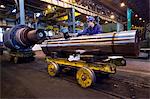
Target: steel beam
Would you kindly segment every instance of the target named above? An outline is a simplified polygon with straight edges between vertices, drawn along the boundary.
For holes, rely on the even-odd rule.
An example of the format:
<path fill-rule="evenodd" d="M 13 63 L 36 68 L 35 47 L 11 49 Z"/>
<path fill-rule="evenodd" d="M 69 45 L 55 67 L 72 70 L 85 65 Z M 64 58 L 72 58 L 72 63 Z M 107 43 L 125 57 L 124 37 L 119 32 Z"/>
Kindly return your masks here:
<path fill-rule="evenodd" d="M 128 8 L 127 9 L 127 30 L 131 30 L 131 19 L 132 9 Z"/>
<path fill-rule="evenodd" d="M 68 28 L 70 33 L 75 33 L 75 11 L 74 7 L 72 7 L 68 16 L 68 20 L 69 18 L 68 22 L 69 24 L 69 28 Z"/>
<path fill-rule="evenodd" d="M 25 24 L 25 13 L 24 4 L 24 0 L 19 0 L 19 4 L 20 14 L 20 24 Z"/>

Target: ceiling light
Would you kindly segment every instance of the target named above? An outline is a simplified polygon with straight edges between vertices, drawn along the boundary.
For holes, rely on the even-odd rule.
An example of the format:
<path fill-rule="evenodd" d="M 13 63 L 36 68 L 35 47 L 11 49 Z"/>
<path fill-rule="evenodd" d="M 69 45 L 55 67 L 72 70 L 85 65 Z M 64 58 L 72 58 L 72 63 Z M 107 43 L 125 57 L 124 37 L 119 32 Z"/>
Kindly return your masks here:
<path fill-rule="evenodd" d="M 5 6 L 4 5 L 0 5 L 0 8 L 5 8 Z"/>
<path fill-rule="evenodd" d="M 142 20 L 142 18 L 139 18 L 139 20 Z"/>
<path fill-rule="evenodd" d="M 12 13 L 16 13 L 16 9 L 14 9 L 13 8 Z"/>
<path fill-rule="evenodd" d="M 120 5 L 120 7 L 124 7 L 125 5 L 125 3 L 123 1 Z"/>
<path fill-rule="evenodd" d="M 111 15 L 110 18 L 113 19 L 116 17 L 113 15 Z"/>
<path fill-rule="evenodd" d="M 48 5 L 47 8 L 50 9 L 52 8 L 51 5 Z"/>
<path fill-rule="evenodd" d="M 39 13 L 34 14 L 37 16 L 35 17 L 38 17 L 42 14 Z"/>
<path fill-rule="evenodd" d="M 138 17 L 137 13 L 135 16 L 136 17 Z"/>
<path fill-rule="evenodd" d="M 107 22 L 109 21 L 105 21 L 105 24 L 109 23 Z"/>

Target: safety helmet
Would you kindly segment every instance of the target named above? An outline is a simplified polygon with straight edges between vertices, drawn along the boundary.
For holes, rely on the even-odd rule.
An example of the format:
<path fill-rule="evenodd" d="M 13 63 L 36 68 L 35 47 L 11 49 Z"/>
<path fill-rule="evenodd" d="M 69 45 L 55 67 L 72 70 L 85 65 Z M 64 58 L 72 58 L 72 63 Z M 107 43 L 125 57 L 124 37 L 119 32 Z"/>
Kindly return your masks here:
<path fill-rule="evenodd" d="M 87 19 L 87 21 L 95 21 L 95 18 L 91 16 L 88 16 Z"/>

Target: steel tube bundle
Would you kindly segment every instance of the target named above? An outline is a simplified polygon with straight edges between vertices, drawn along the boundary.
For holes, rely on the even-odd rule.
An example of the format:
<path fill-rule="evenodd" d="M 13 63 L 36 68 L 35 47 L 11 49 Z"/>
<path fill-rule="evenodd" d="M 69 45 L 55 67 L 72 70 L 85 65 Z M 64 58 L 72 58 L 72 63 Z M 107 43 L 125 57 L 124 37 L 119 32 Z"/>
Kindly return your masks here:
<path fill-rule="evenodd" d="M 30 48 L 32 46 L 37 43 L 40 43 L 45 39 L 46 35 L 44 31 L 39 29 L 40 30 L 35 30 L 27 26 L 23 25 L 18 25 L 12 28 L 8 31 L 5 32 L 3 36 L 4 44 L 6 47 L 12 50 L 22 50 Z"/>
<path fill-rule="evenodd" d="M 52 52 L 60 52 L 71 53 L 73 53 L 71 54 L 80 52 L 80 54 L 92 54 L 90 55 L 99 54 L 107 54 L 116 55 L 133 56 L 137 56 L 139 53 L 139 41 L 138 34 L 136 30 L 133 30 L 129 31 L 116 32 L 108 33 L 104 33 L 91 36 L 87 36 L 73 37 L 69 39 L 59 39 L 45 40 L 42 44 L 41 46 L 45 54 L 48 54 Z"/>

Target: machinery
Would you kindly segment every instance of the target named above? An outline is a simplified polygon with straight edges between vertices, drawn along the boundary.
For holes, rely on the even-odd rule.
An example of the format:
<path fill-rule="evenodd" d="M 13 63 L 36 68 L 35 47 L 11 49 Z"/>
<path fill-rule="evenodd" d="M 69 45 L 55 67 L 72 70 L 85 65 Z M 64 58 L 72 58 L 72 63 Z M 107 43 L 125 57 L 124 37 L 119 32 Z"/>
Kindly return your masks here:
<path fill-rule="evenodd" d="M 116 32 L 108 33 L 104 33 L 91 36 L 92 35 L 88 36 L 72 37 L 67 39 L 64 38 L 58 39 L 45 40 L 42 44 L 41 46 L 43 51 L 47 56 L 46 57 L 46 61 L 48 65 L 48 72 L 51 77 L 55 76 L 60 72 L 62 68 L 73 68 L 77 70 L 76 77 L 78 84 L 85 88 L 90 86 L 95 83 L 96 77 L 96 73 L 101 73 L 109 75 L 110 74 L 115 74 L 116 72 L 116 66 L 119 65 L 126 65 L 126 60 L 122 57 L 125 56 L 138 56 L 139 52 L 139 42 L 138 31 L 134 30 L 129 31 Z"/>
<path fill-rule="evenodd" d="M 43 51 L 46 55 L 46 61 L 48 65 L 48 71 L 49 75 L 53 77 L 57 75 L 61 70 L 71 68 L 77 70 L 76 77 L 77 81 L 80 86 L 85 88 L 90 86 L 95 83 L 96 77 L 96 73 L 100 73 L 108 75 L 111 74 L 115 74 L 116 72 L 116 66 L 125 66 L 126 64 L 126 60 L 122 57 L 125 56 L 138 56 L 139 50 L 139 41 L 138 32 L 135 30 L 119 32 L 105 33 L 89 36 L 72 37 L 65 39 L 67 38 L 53 39 L 45 40 L 46 36 L 46 33 L 42 30 L 35 30 L 24 25 L 19 25 L 14 27 L 5 33 L 4 34 L 3 39 L 5 47 L 8 49 L 12 60 L 13 60 L 16 64 L 20 58 L 27 59 L 33 58 L 34 55 L 31 49 L 33 45 L 38 43 L 42 43 L 41 46 Z"/>
<path fill-rule="evenodd" d="M 46 33 L 42 30 L 41 29 L 35 30 L 27 26 L 23 25 L 18 25 L 12 28 L 8 31 L 5 32 L 3 36 L 3 43 L 4 45 L 8 50 L 12 60 L 16 63 L 17 63 L 19 59 L 24 59 L 22 60 L 29 59 L 33 59 L 34 54 L 31 49 L 34 44 L 41 43 L 46 37 Z"/>

